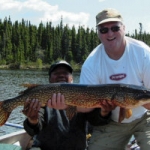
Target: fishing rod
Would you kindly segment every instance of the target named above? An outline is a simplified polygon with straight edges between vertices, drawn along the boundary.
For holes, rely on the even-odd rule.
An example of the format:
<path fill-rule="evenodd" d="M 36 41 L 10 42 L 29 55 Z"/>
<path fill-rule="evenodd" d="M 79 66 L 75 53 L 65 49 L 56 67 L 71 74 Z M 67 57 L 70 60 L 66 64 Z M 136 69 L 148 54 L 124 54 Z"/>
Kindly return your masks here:
<path fill-rule="evenodd" d="M 5 125 L 8 126 L 14 127 L 22 129 L 23 129 L 25 128 L 21 125 L 19 124 L 9 123 L 11 122 L 6 122 Z"/>

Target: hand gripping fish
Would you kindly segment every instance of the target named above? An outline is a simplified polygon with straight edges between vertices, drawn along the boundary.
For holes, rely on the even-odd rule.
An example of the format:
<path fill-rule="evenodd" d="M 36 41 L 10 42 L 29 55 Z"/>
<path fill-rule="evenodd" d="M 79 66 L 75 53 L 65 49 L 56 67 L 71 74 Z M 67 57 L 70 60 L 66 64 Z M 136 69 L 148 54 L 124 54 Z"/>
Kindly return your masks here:
<path fill-rule="evenodd" d="M 53 93 L 58 93 L 58 92 L 64 95 L 65 97 L 65 103 L 70 106 L 77 106 L 90 108 L 91 107 L 97 106 L 100 102 L 104 100 L 111 101 L 115 104 L 121 108 L 120 111 L 119 118 L 118 122 L 120 122 L 125 118 L 129 118 L 132 114 L 131 108 L 137 107 L 144 104 L 150 103 L 150 90 L 147 89 L 143 87 L 133 85 L 121 84 L 103 84 L 97 85 L 75 84 L 68 84 L 53 83 L 55 84 L 36 85 L 36 84 L 32 85 L 28 84 L 23 86 L 29 87 L 24 91 L 23 90 L 22 94 L 14 98 L 11 98 L 6 100 L 0 101 L 0 126 L 2 126 L 7 120 L 10 114 L 13 110 L 14 109 L 19 106 L 23 106 L 27 98 L 31 99 L 35 98 L 42 102 L 43 107 L 51 97 Z"/>

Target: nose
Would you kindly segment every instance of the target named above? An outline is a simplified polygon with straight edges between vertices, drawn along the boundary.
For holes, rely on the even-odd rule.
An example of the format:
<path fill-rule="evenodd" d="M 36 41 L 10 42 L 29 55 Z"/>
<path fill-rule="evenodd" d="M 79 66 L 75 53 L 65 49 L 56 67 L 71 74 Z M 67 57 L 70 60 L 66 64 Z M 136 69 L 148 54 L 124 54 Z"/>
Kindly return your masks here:
<path fill-rule="evenodd" d="M 114 32 L 110 29 L 109 29 L 107 34 L 110 36 L 114 34 Z"/>
<path fill-rule="evenodd" d="M 65 75 L 65 73 L 63 72 L 58 73 L 61 75 Z"/>
<path fill-rule="evenodd" d="M 60 73 L 60 74 L 56 76 L 59 78 L 64 78 L 66 76 L 64 74 Z"/>

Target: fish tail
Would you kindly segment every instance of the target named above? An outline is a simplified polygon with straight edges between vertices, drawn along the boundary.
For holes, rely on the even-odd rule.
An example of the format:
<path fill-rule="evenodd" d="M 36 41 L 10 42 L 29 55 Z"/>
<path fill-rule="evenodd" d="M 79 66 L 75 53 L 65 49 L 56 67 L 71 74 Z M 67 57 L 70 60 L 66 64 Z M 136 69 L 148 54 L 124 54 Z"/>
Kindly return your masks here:
<path fill-rule="evenodd" d="M 0 101 L 0 126 L 4 125 L 8 118 L 10 114 L 10 112 L 6 112 L 8 111 L 4 110 L 3 105 L 3 101 Z"/>

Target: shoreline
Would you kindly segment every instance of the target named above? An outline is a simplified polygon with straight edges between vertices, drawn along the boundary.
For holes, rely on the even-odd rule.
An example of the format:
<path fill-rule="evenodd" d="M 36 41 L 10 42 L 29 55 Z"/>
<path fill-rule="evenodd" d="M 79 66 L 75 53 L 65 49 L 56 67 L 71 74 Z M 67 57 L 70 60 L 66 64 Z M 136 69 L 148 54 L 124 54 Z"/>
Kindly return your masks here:
<path fill-rule="evenodd" d="M 48 70 L 50 66 L 51 65 L 43 65 L 42 67 L 38 67 L 33 65 L 34 66 L 26 66 L 14 67 L 10 67 L 10 65 L 0 65 L 0 70 Z M 73 72 L 79 72 L 82 70 L 79 68 L 75 68 L 74 66 Z"/>

